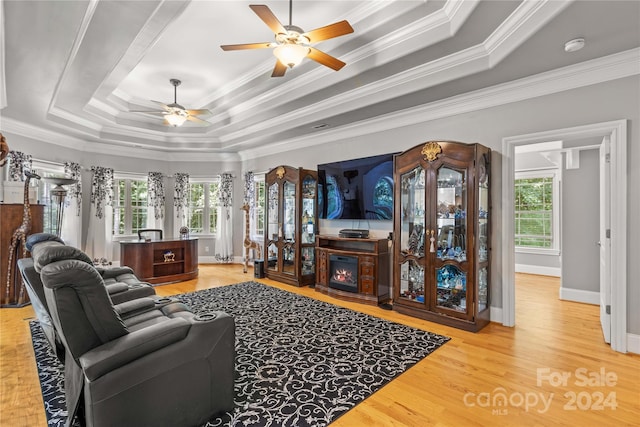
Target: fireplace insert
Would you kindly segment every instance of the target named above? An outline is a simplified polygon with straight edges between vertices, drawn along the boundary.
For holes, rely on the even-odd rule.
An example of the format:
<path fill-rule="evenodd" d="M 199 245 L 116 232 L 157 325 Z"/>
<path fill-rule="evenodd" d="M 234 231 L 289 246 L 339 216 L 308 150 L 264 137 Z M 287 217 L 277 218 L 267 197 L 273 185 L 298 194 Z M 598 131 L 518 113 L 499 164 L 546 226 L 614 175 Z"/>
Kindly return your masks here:
<path fill-rule="evenodd" d="M 330 254 L 329 260 L 330 274 L 329 287 L 345 291 L 357 293 L 358 291 L 358 257 L 354 256 L 347 256 Z"/>

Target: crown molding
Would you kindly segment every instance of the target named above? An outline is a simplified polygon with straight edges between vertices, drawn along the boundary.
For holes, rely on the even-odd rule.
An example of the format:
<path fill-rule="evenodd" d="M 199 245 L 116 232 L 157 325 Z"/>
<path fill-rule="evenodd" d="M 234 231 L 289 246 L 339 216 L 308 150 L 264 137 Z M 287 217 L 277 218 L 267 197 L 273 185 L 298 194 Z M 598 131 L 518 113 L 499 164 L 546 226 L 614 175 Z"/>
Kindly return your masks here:
<path fill-rule="evenodd" d="M 260 95 L 226 110 L 232 116 L 237 116 L 247 111 L 260 110 L 265 104 L 271 108 L 287 104 L 290 100 L 289 95 L 298 98 L 313 92 L 319 89 L 318 84 L 327 85 L 327 79 L 337 83 L 355 75 L 359 72 L 358 63 L 369 60 L 374 61 L 378 65 L 388 63 L 429 45 L 433 45 L 454 35 L 476 7 L 477 1 L 465 1 L 456 8 L 457 1 L 448 0 L 445 7 L 416 20 L 409 25 L 391 32 L 382 39 L 375 40 L 344 55 L 343 59 L 350 65 L 338 73 L 333 73 L 327 76 L 327 71 L 322 67 L 318 67 L 304 74 L 291 79 L 284 84 L 264 92 Z M 223 140 L 231 139 L 245 135 L 242 130 Z M 376 85 L 372 83 L 373 87 L 370 92 L 377 92 Z M 315 106 L 309 106 L 313 110 Z"/>
<path fill-rule="evenodd" d="M 546 1 L 534 6 L 525 1 L 512 13 L 518 17 L 511 19 L 490 35 L 486 40 L 479 44 L 444 57 L 407 70 L 331 98 L 326 98 L 318 102 L 296 110 L 224 135 L 220 140 L 231 143 L 226 146 L 231 148 L 233 139 L 245 142 L 254 138 L 258 134 L 264 136 L 284 127 L 307 121 L 320 120 L 326 116 L 335 115 L 400 96 L 489 69 L 495 65 L 498 55 L 502 58 L 517 47 L 521 40 L 528 37 L 541 28 L 561 10 L 563 3 L 555 1 Z M 511 37 L 516 37 L 516 42 L 510 42 Z"/>
<path fill-rule="evenodd" d="M 391 129 L 414 125 L 430 121 L 503 105 L 632 76 L 640 74 L 640 47 L 630 50 L 558 69 L 487 88 L 478 90 L 405 110 L 395 112 L 332 129 L 266 146 L 239 152 L 243 160 L 248 160 L 298 149 L 302 146 L 311 146 L 387 131 Z"/>

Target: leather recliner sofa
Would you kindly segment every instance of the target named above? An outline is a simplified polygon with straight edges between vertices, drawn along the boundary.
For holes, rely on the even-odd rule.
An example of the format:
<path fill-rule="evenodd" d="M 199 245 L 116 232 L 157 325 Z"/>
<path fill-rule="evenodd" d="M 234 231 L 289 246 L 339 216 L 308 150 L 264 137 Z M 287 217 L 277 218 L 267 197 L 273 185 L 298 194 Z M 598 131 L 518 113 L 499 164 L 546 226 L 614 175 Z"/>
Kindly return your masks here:
<path fill-rule="evenodd" d="M 67 245 L 57 236 L 47 233 L 35 233 L 26 238 L 26 247 L 33 257 L 19 259 L 17 264 L 35 313 L 44 334 L 59 359 L 63 362 L 64 354 L 50 317 L 50 311 L 44 295 L 44 289 L 39 272 L 40 268 L 50 262 L 60 259 L 76 259 L 91 264 L 91 260 L 83 251 Z M 131 268 L 126 266 L 106 269 L 102 268 L 96 269 L 103 278 L 109 296 L 114 304 L 120 304 L 141 298 L 155 296 L 155 291 L 151 285 L 138 279 Z M 48 250 L 43 248 L 56 248 Z"/>
<path fill-rule="evenodd" d="M 52 262 L 50 256 L 47 264 L 41 266 L 40 275 L 53 324 L 65 350 L 65 388 L 70 424 L 74 414 L 79 413 L 87 426 L 190 426 L 201 425 L 217 413 L 232 410 L 234 394 L 235 325 L 233 318 L 223 312 L 193 315 L 184 304 L 168 298 L 141 298 L 124 303 L 135 307 L 129 311 L 114 305 L 105 287 L 103 278 L 92 265 L 77 259 L 59 259 Z M 55 250 L 49 247 L 42 251 Z M 121 315 L 124 310 L 128 317 Z"/>

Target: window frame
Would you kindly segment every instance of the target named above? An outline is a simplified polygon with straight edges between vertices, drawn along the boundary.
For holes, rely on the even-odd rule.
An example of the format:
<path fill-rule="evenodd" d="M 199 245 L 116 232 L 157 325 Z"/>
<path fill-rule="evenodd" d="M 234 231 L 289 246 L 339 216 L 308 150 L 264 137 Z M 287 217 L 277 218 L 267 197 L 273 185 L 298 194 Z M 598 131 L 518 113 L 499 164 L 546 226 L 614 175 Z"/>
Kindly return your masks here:
<path fill-rule="evenodd" d="M 123 174 L 115 173 L 113 180 L 112 231 L 112 236 L 114 239 L 134 237 L 138 237 L 137 230 L 133 230 L 133 213 L 134 209 L 131 197 L 132 192 L 131 185 L 131 181 L 142 182 L 147 186 L 147 198 L 142 205 L 135 208 L 145 210 L 145 224 L 142 228 L 146 228 L 148 223 L 148 180 L 146 175 L 141 175 Z M 116 219 L 119 208 L 124 208 L 124 229 L 122 233 L 119 233 L 118 221 Z M 119 185 L 119 181 L 124 181 L 124 206 L 120 206 L 119 199 L 120 192 Z"/>
<path fill-rule="evenodd" d="M 514 187 L 519 179 L 552 178 L 552 204 L 551 221 L 552 231 L 551 235 L 552 243 L 551 247 L 547 248 L 540 248 L 514 245 L 516 253 L 550 255 L 560 255 L 561 248 L 560 239 L 561 234 L 560 227 L 561 223 L 560 218 L 561 209 L 560 196 L 561 170 L 557 168 L 541 169 L 519 171 L 515 172 L 514 177 Z M 514 220 L 516 216 L 516 208 L 514 199 Z M 516 228 L 514 222 L 514 233 Z M 515 240 L 515 232 L 514 234 L 514 242 Z"/>
<path fill-rule="evenodd" d="M 219 187 L 221 181 L 219 176 L 215 177 L 189 178 L 189 189 L 188 206 L 186 207 L 187 225 L 189 228 L 189 233 L 196 236 L 214 238 L 217 236 L 217 224 L 211 224 L 211 217 L 212 211 L 215 212 L 217 223 L 217 216 L 220 212 L 219 211 L 218 200 L 211 201 L 211 196 L 210 185 L 215 184 Z M 203 212 L 202 232 L 193 231 L 190 226 L 192 217 L 192 212 L 193 206 L 191 202 L 191 189 L 193 184 L 204 184 L 203 192 L 205 199 L 204 201 Z M 209 230 L 206 232 L 203 230 Z"/>

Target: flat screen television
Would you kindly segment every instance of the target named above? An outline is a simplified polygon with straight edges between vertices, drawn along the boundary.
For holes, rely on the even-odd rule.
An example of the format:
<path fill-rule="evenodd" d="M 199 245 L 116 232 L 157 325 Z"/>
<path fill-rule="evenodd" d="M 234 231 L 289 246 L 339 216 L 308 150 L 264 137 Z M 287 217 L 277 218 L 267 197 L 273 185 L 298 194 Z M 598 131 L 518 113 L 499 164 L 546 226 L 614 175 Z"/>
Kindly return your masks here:
<path fill-rule="evenodd" d="M 323 164 L 318 165 L 318 202 L 319 218 L 324 219 L 391 220 L 393 216 L 393 157 L 395 153 L 381 155 Z"/>

